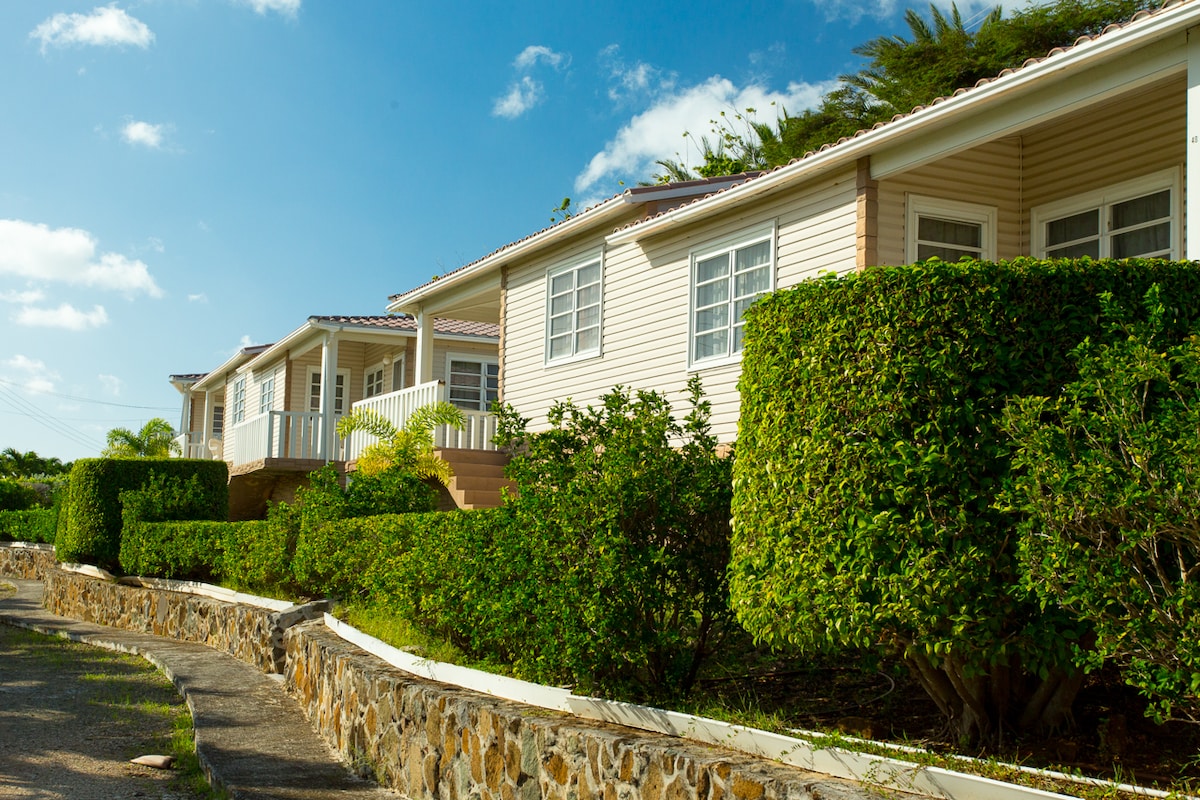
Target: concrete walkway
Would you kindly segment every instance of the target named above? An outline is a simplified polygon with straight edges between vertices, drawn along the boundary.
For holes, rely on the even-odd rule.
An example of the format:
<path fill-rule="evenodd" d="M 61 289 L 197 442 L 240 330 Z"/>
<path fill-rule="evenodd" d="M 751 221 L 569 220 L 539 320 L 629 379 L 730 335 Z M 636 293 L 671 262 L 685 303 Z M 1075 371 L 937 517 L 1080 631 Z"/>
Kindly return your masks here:
<path fill-rule="evenodd" d="M 235 800 L 316 800 L 320 798 L 396 800 L 398 795 L 352 775 L 314 731 L 298 703 L 285 693 L 280 683 L 252 666 L 204 646 L 75 621 L 53 615 L 41 607 L 42 587 L 41 582 L 2 578 L 18 588 L 15 596 L 0 599 L 0 623 L 65 637 L 77 642 L 140 655 L 156 665 L 172 680 L 189 705 L 194 721 L 197 754 L 213 785 L 226 791 Z"/>

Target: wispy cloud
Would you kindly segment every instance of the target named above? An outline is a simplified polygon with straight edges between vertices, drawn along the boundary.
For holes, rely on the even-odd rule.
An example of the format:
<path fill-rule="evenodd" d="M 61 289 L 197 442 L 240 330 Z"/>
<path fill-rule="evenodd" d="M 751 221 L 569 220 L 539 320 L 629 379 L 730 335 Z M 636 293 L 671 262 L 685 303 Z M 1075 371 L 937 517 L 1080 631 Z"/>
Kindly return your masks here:
<path fill-rule="evenodd" d="M 556 52 L 544 45 L 531 45 L 522 50 L 514 60 L 513 65 L 520 75 L 510 84 L 508 91 L 494 102 L 492 112 L 494 116 L 512 119 L 520 117 L 543 100 L 545 96 L 544 84 L 528 73 L 540 65 L 546 65 L 556 70 L 562 69 L 569 65 L 570 59 L 568 55 Z"/>
<path fill-rule="evenodd" d="M 197 293 L 193 294 L 189 294 L 187 297 L 188 302 L 206 304 L 208 301 L 208 296 L 204 293 Z"/>
<path fill-rule="evenodd" d="M 599 57 L 602 68 L 608 71 L 610 82 L 608 97 L 616 103 L 634 102 L 672 91 L 676 83 L 676 75 L 645 62 L 637 61 L 631 64 L 624 59 L 617 44 L 612 44 L 601 50 Z"/>
<path fill-rule="evenodd" d="M 30 327 L 58 328 L 73 331 L 80 331 L 105 326 L 108 322 L 108 317 L 104 307 L 97 305 L 90 311 L 84 311 L 64 302 L 56 308 L 40 308 L 29 306 L 18 311 L 12 320 L 17 324 Z"/>
<path fill-rule="evenodd" d="M 114 5 L 94 8 L 90 14 L 70 13 L 58 13 L 38 25 L 30 34 L 30 38 L 40 39 L 43 54 L 50 46 L 61 47 L 76 45 L 105 46 L 134 46 L 146 49 L 154 40 L 154 35 L 147 25 Z"/>
<path fill-rule="evenodd" d="M 911 4 L 899 0 L 810 0 L 822 12 L 827 22 L 844 22 L 854 25 L 866 17 L 876 19 L 885 19 L 902 14 Z M 988 12 L 997 4 L 992 0 L 964 0 L 955 4 L 965 21 L 978 14 Z M 951 10 L 952 0 L 933 0 L 932 4 L 947 12 Z"/>
<path fill-rule="evenodd" d="M 97 242 L 91 234 L 81 229 L 65 228 L 52 229 L 45 225 L 18 220 L 0 220 L 0 274 L 36 281 L 58 282 L 115 291 L 128 295 L 143 293 L 153 297 L 161 297 L 163 293 L 154 280 L 144 262 L 115 253 L 97 253 Z"/>
<path fill-rule="evenodd" d="M 764 121 L 785 109 L 792 113 L 815 106 L 823 94 L 836 86 L 836 82 L 812 84 L 794 82 L 784 91 L 774 91 L 760 85 L 737 86 L 727 79 L 714 75 L 702 84 L 660 95 L 648 109 L 630 119 L 606 145 L 603 150 L 595 154 L 575 181 L 575 191 L 581 194 L 592 191 L 601 180 L 623 178 L 635 180 L 646 177 L 657 160 L 682 158 L 686 164 L 690 156 L 699 164 L 700 154 L 686 152 L 688 139 L 682 137 L 689 132 L 697 138 L 708 133 L 712 121 L 732 112 L 742 113 L 752 108 L 757 110 L 757 120 Z"/>
<path fill-rule="evenodd" d="M 121 135 L 124 141 L 132 145 L 138 145 L 153 149 L 161 149 L 164 142 L 164 124 L 154 124 L 143 121 L 130 121 L 122 129 Z"/>
<path fill-rule="evenodd" d="M 60 374 L 48 368 L 44 362 L 18 354 L 2 362 L 6 376 L 26 389 L 35 392 L 46 392 L 53 391 L 57 382 L 60 378 Z"/>
<path fill-rule="evenodd" d="M 302 0 L 240 0 L 241 4 L 248 6 L 261 16 L 271 12 L 275 12 L 285 16 L 295 17 L 301 8 Z"/>
<path fill-rule="evenodd" d="M 28 290 L 26 291 L 0 291 L 0 302 L 4 302 L 16 304 L 27 305 L 39 302 L 43 300 L 45 296 L 43 292 L 39 290 Z"/>
<path fill-rule="evenodd" d="M 101 385 L 104 392 L 111 396 L 119 396 L 123 385 L 121 379 L 116 376 L 108 374 L 99 374 L 97 378 Z"/>

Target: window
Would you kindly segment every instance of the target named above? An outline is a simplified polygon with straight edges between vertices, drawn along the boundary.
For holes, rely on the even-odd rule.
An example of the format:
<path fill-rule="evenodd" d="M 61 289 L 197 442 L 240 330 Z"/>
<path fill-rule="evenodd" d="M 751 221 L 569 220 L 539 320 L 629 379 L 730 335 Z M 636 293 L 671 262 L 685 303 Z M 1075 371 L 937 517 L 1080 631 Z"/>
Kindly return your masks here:
<path fill-rule="evenodd" d="M 391 391 L 398 391 L 405 388 L 405 355 L 402 353 L 394 356 L 392 366 L 392 376 Z"/>
<path fill-rule="evenodd" d="M 364 398 L 369 398 L 383 393 L 385 369 L 383 364 L 378 364 L 367 369 L 364 376 Z"/>
<path fill-rule="evenodd" d="M 309 412 L 317 412 L 321 411 L 321 372 L 319 368 L 309 368 Z M 348 372 L 340 370 L 336 373 L 334 397 L 334 414 L 344 414 L 346 387 L 348 383 Z"/>
<path fill-rule="evenodd" d="M 218 405 L 213 408 L 212 425 L 212 438 L 223 438 L 224 406 Z"/>
<path fill-rule="evenodd" d="M 1179 256 L 1178 170 L 1169 171 L 1127 182 L 1100 191 L 1035 208 L 1032 213 L 1035 255 L 1047 258 L 1117 258 L 1154 257 L 1175 258 Z"/>
<path fill-rule="evenodd" d="M 232 388 L 231 417 L 232 424 L 236 425 L 244 421 L 246 409 L 246 380 L 245 376 L 238 376 L 234 381 Z"/>
<path fill-rule="evenodd" d="M 466 356 L 452 356 L 448 360 L 448 401 L 461 409 L 485 411 L 498 399 L 498 362 L 489 360 L 482 360 Z"/>
<path fill-rule="evenodd" d="M 260 382 L 259 405 L 259 415 L 266 414 L 272 410 L 274 401 L 274 375 L 265 378 Z"/>
<path fill-rule="evenodd" d="M 996 258 L 996 229 L 997 212 L 995 208 L 976 204 L 911 195 L 907 199 L 907 260 L 912 263 L 936 257 L 944 261 L 956 262 L 964 257 L 979 260 Z"/>
<path fill-rule="evenodd" d="M 601 261 L 597 259 L 583 264 L 557 269 L 547 275 L 547 295 L 545 359 L 547 363 L 558 363 L 580 357 L 599 355 L 600 342 L 602 271 Z"/>
<path fill-rule="evenodd" d="M 692 255 L 691 336 L 690 361 L 694 363 L 731 358 L 742 350 L 744 312 L 754 300 L 772 289 L 774 255 L 773 251 L 774 229 L 756 239 L 696 253 Z"/>

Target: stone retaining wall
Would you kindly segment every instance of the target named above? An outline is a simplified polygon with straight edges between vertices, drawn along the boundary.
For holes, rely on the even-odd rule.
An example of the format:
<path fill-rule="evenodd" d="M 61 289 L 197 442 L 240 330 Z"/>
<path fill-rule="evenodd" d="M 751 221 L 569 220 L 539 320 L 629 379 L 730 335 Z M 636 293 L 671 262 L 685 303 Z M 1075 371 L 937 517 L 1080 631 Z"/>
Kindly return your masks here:
<path fill-rule="evenodd" d="M 54 569 L 57 564 L 53 545 L 48 544 L 0 542 L 0 576 L 9 576 L 23 579 L 42 580 L 47 570 Z"/>
<path fill-rule="evenodd" d="M 317 728 L 341 756 L 387 786 L 414 800 L 737 800 L 793 800 L 830 798 L 862 800 L 880 796 L 859 785 L 685 740 L 575 718 L 416 678 L 389 666 L 314 622 L 295 626 L 284 635 L 287 652 L 285 684 L 298 699 Z"/>
<path fill-rule="evenodd" d="M 198 595 L 121 584 L 55 569 L 45 571 L 44 606 L 53 613 L 74 619 L 201 644 L 226 652 L 269 673 L 283 674 L 285 654 L 283 640 L 285 630 L 296 623 L 322 616 L 327 607 L 322 603 L 295 606 L 283 612 L 253 606 L 230 603 Z"/>

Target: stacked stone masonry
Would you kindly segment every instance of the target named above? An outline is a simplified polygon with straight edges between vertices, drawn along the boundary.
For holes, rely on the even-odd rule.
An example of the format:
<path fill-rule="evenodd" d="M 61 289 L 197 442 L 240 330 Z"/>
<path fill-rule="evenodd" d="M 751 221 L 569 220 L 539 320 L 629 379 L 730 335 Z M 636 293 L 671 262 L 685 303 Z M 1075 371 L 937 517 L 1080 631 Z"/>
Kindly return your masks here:
<path fill-rule="evenodd" d="M 201 643 L 231 654 L 268 672 L 283 674 L 285 688 L 296 697 L 321 735 L 354 769 L 415 800 L 868 800 L 885 796 L 867 787 L 711 746 L 551 712 L 414 677 L 344 641 L 314 617 L 321 609 L 319 603 L 278 612 L 177 592 L 126 585 L 61 570 L 29 554 L 15 555 L 0 547 L 0 576 L 29 577 L 39 570 L 45 586 L 44 603 L 54 613 L 79 620 Z"/>
<path fill-rule="evenodd" d="M 45 571 L 44 605 L 53 613 L 74 619 L 201 644 L 223 651 L 268 673 L 282 674 L 285 655 L 283 640 L 285 630 L 298 622 L 321 616 L 327 607 L 324 603 L 307 604 L 282 611 L 226 602 L 198 595 L 115 583 L 57 569 Z"/>
<path fill-rule="evenodd" d="M 22 579 L 35 580 L 43 580 L 46 571 L 57 567 L 53 545 L 9 542 L 0 542 L 0 576 L 9 576 Z"/>
<path fill-rule="evenodd" d="M 287 663 L 285 682 L 319 730 L 342 757 L 406 797 L 424 800 L 744 800 L 796 800 L 830 798 L 862 800 L 880 796 L 859 785 L 710 746 L 538 709 L 417 678 L 393 668 L 341 639 L 317 622 L 295 626 L 286 633 Z"/>

